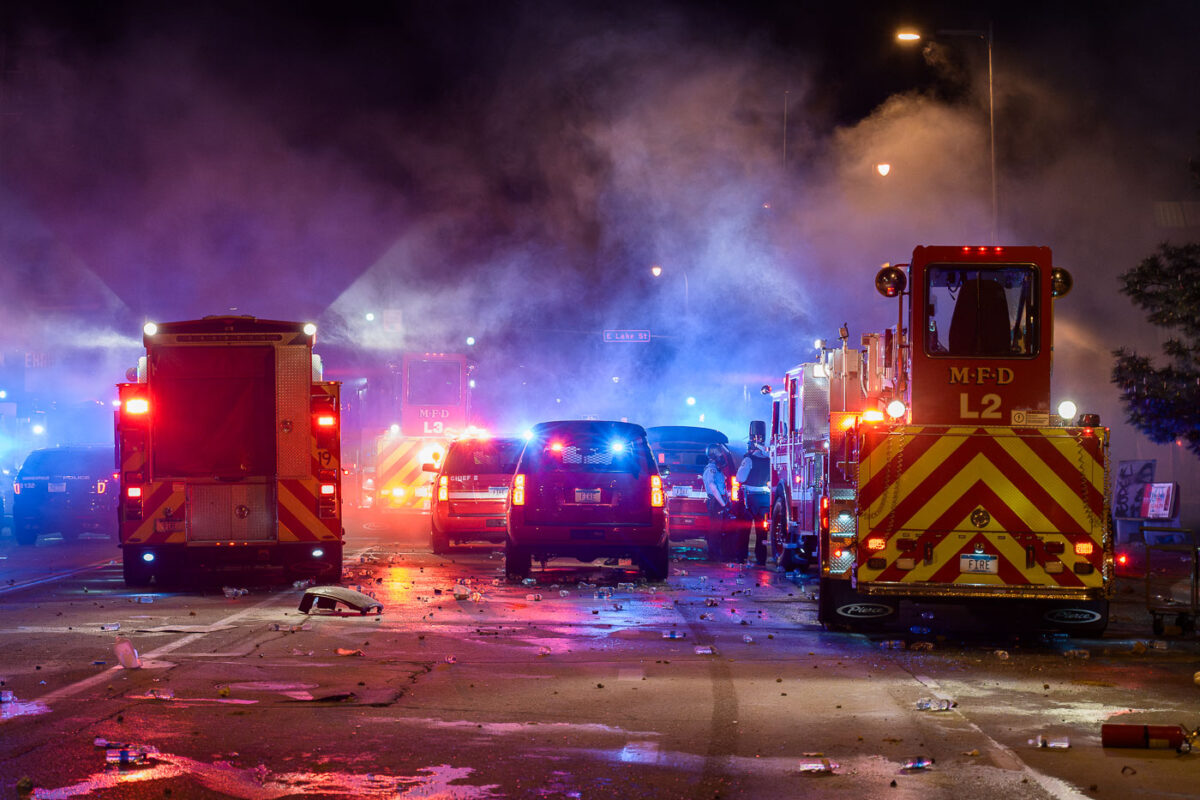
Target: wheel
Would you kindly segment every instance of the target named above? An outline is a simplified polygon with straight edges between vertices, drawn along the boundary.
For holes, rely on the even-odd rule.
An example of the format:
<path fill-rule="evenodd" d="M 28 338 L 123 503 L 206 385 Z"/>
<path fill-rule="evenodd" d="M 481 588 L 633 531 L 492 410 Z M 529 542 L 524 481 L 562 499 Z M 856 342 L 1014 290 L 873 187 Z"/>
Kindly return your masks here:
<path fill-rule="evenodd" d="M 532 555 L 528 549 L 514 544 L 511 540 L 506 540 L 505 547 L 505 568 L 506 578 L 510 581 L 519 581 L 525 579 L 531 571 Z"/>
<path fill-rule="evenodd" d="M 648 581 L 659 582 L 666 580 L 669 572 L 669 544 L 665 542 L 662 546 L 645 548 L 640 555 L 640 565 L 643 573 Z"/>
<path fill-rule="evenodd" d="M 450 542 L 448 534 L 441 531 L 434 525 L 431 529 L 431 549 L 434 554 L 445 554 L 449 552 L 450 548 Z"/>
<path fill-rule="evenodd" d="M 38 535 L 38 530 L 29 521 L 17 519 L 14 524 L 14 536 L 19 545 L 24 546 L 35 546 Z"/>
<path fill-rule="evenodd" d="M 150 584 L 152 576 L 152 572 L 148 565 L 142 560 L 142 554 L 140 550 L 127 549 L 123 550 L 123 574 L 125 585 L 132 587 L 144 587 Z"/>
<path fill-rule="evenodd" d="M 787 513 L 783 498 L 778 498 L 772 507 L 769 536 L 771 553 L 778 568 L 786 572 L 795 569 L 791 550 L 785 547 L 787 540 Z"/>
<path fill-rule="evenodd" d="M 343 574 L 343 543 L 339 541 L 335 544 L 331 544 L 326 548 L 329 567 L 327 571 L 321 575 L 329 584 L 337 584 L 341 582 Z"/>

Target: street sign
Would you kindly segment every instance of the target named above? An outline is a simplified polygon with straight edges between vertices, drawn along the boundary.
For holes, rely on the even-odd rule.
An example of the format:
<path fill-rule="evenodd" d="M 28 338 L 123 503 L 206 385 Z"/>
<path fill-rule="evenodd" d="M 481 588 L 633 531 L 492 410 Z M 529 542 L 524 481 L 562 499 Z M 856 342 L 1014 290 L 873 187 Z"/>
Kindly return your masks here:
<path fill-rule="evenodd" d="M 603 330 L 603 341 L 607 343 L 650 342 L 651 335 L 649 330 Z"/>

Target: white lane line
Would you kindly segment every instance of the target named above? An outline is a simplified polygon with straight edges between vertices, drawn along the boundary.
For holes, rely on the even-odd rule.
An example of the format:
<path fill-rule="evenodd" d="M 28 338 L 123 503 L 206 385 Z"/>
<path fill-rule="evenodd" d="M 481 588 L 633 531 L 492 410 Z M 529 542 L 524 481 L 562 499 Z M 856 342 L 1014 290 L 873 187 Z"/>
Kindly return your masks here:
<path fill-rule="evenodd" d="M 109 668 L 77 682 L 53 691 L 36 700 L 49 705 L 57 701 L 74 695 L 84 690 L 111 679 L 112 673 L 124 669 L 118 665 Z M 208 633 L 194 633 L 164 645 L 154 650 L 140 655 L 141 659 L 147 661 L 157 660 L 161 656 L 183 647 L 205 637 Z M 216 625 L 225 625 L 250 614 L 265 606 L 278 601 L 278 596 L 269 596 L 262 601 L 239 611 L 219 621 Z"/>
<path fill-rule="evenodd" d="M 105 560 L 71 570 L 53 573 L 44 577 L 0 588 L 0 595 L 40 585 L 110 565 L 111 560 Z"/>
<path fill-rule="evenodd" d="M 1089 800 L 1089 796 L 1078 790 L 1072 785 L 1062 780 L 1039 772 L 1024 762 L 1015 751 L 997 741 L 964 715 L 959 709 L 952 709 L 949 713 L 954 713 L 974 731 L 990 743 L 991 748 L 1021 771 L 1031 780 L 1035 782 L 1053 797 L 1059 800 Z M 940 688 L 936 681 L 927 676 L 915 675 L 913 677 L 937 696 L 943 699 L 948 699 L 939 694 Z"/>

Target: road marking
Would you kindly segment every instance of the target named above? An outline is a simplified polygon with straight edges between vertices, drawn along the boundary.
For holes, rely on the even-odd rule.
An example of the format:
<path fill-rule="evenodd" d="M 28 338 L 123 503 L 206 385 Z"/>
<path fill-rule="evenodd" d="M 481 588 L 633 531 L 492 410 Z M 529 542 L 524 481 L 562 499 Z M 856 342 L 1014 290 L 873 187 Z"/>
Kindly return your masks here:
<path fill-rule="evenodd" d="M 29 588 L 103 567 L 110 564 L 112 560 L 105 560 L 71 570 L 53 573 L 41 578 L 7 586 L 0 588 L 0 595 L 23 589 Z"/>
<path fill-rule="evenodd" d="M 69 697 L 110 679 L 111 674 L 123 668 L 118 665 L 37 698 L 41 702 L 50 705 L 59 700 Z M 139 656 L 142 661 L 152 661 L 161 656 L 176 650 L 204 637 L 207 633 L 193 633 Z M 216 625 L 225 625 L 250 614 L 265 606 L 278 601 L 279 597 L 272 595 L 260 602 L 239 611 L 219 621 Z"/>
<path fill-rule="evenodd" d="M 1024 762 L 1016 752 L 991 737 L 957 708 L 946 713 L 954 713 L 973 730 L 985 739 L 995 751 L 1018 770 L 1022 771 L 1029 779 L 1035 782 L 1053 797 L 1059 800 L 1089 800 L 1089 796 L 1083 793 L 1067 782 L 1039 772 Z M 941 699 L 952 699 L 943 697 L 939 694 L 940 688 L 937 682 L 928 676 L 914 674 L 914 678 Z"/>

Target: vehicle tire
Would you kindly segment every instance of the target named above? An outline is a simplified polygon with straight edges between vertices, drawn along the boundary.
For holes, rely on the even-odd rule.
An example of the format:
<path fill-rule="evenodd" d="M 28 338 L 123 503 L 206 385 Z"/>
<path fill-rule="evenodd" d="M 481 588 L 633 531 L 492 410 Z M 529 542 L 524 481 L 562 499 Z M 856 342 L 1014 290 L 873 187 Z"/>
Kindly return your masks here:
<path fill-rule="evenodd" d="M 125 585 L 132 587 L 144 587 L 150 584 L 152 576 L 152 572 L 142 559 L 142 554 L 140 550 L 126 549 L 123 553 L 123 574 Z"/>
<path fill-rule="evenodd" d="M 450 542 L 448 534 L 438 530 L 437 526 L 431 526 L 431 549 L 434 554 L 445 554 L 449 552 L 450 548 Z"/>
<path fill-rule="evenodd" d="M 506 540 L 505 547 L 505 570 L 507 581 L 518 581 L 526 579 L 531 571 L 532 561 L 532 554 L 528 549 L 514 544 L 511 540 Z"/>
<path fill-rule="evenodd" d="M 38 531 L 34 526 L 24 520 L 15 522 L 13 527 L 14 537 L 19 545 L 24 546 L 35 546 L 38 536 Z"/>
<path fill-rule="evenodd" d="M 328 554 L 329 566 L 329 570 L 323 573 L 319 576 L 330 584 L 340 584 L 343 576 L 343 542 L 338 542 L 327 547 Z"/>
<path fill-rule="evenodd" d="M 771 554 L 778 568 L 786 572 L 795 569 L 792 557 L 792 550 L 785 547 L 787 540 L 787 513 L 783 498 L 778 498 L 772 506 L 770 529 L 770 546 Z"/>
<path fill-rule="evenodd" d="M 647 580 L 651 582 L 660 582 L 667 579 L 669 572 L 669 566 L 670 548 L 669 543 L 665 543 L 661 546 L 644 548 L 640 555 L 641 569 Z"/>

